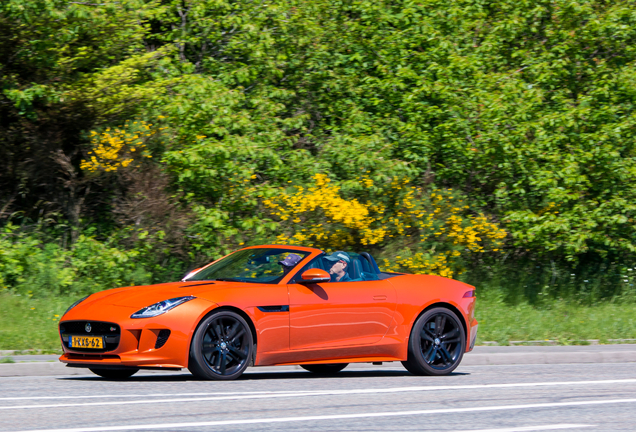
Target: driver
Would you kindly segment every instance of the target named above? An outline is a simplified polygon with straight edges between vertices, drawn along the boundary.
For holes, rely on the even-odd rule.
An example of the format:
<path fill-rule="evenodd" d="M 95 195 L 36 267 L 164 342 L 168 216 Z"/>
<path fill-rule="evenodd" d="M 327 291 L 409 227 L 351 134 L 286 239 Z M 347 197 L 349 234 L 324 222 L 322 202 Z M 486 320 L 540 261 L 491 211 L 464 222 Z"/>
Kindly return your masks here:
<path fill-rule="evenodd" d="M 351 257 L 345 252 L 341 251 L 337 251 L 325 257 L 325 259 L 334 263 L 329 271 L 329 274 L 337 276 L 331 281 L 340 282 L 346 282 L 352 280 L 347 273 L 346 269 L 351 262 Z"/>
<path fill-rule="evenodd" d="M 302 259 L 302 257 L 296 254 L 292 253 L 290 253 L 287 257 L 277 263 L 282 266 L 283 271 L 283 275 L 285 275 L 289 273 Z"/>

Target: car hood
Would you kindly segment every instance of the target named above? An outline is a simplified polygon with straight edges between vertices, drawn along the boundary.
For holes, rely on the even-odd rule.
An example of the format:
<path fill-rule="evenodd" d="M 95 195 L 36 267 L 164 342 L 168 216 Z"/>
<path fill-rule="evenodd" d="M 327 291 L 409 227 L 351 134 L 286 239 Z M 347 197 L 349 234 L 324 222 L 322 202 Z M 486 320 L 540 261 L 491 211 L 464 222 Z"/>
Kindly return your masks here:
<path fill-rule="evenodd" d="M 243 283 L 231 282 L 200 282 L 179 282 L 150 285 L 119 288 L 103 291 L 93 295 L 84 303 L 85 307 L 95 303 L 102 305 L 112 305 L 139 309 L 167 299 L 186 296 L 193 296 L 210 300 L 213 300 L 215 291 L 227 289 L 231 286 L 233 288 L 244 285 Z"/>

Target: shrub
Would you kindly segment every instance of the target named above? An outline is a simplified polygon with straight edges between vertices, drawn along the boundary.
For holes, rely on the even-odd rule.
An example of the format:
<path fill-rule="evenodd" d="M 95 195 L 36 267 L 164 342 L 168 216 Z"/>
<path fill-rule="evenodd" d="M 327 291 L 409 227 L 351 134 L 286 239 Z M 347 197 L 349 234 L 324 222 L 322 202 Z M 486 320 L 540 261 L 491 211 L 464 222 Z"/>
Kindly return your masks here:
<path fill-rule="evenodd" d="M 19 229 L 14 225 L 8 224 L 0 235 L 0 289 L 28 296 L 42 297 L 68 295 L 83 295 L 106 289 L 120 286 L 146 284 L 152 282 L 152 276 L 143 265 L 139 250 L 122 250 L 107 242 L 99 241 L 88 233 L 80 235 L 76 243 L 69 249 L 65 249 L 55 242 L 51 242 L 43 232 L 28 233 Z"/>
<path fill-rule="evenodd" d="M 436 189 L 431 192 L 410 185 L 408 180 L 394 180 L 379 188 L 370 178 L 359 178 L 360 188 L 375 189 L 364 202 L 343 197 L 340 187 L 331 183 L 330 179 L 321 173 L 314 176 L 314 184 L 307 189 L 296 187 L 294 193 L 282 190 L 277 197 L 264 200 L 265 204 L 280 221 L 282 232 L 276 240 L 283 244 L 298 244 L 320 247 L 327 250 L 373 248 L 392 258 L 380 261 L 385 270 L 436 274 L 450 278 L 455 272 L 463 271 L 462 258 L 468 255 L 488 251 L 498 252 L 507 233 L 482 214 L 473 214 L 461 196 L 450 189 L 444 190 Z M 356 192 L 357 197 L 366 195 Z"/>

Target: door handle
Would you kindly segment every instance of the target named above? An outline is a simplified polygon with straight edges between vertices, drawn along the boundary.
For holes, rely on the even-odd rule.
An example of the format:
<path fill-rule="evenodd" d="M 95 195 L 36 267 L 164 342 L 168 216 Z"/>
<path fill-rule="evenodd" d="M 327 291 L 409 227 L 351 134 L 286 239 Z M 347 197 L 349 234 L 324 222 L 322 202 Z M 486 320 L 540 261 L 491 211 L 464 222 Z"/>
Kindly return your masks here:
<path fill-rule="evenodd" d="M 387 298 L 387 296 L 383 295 L 377 295 L 373 297 L 373 300 L 379 301 L 382 300 L 386 300 Z"/>

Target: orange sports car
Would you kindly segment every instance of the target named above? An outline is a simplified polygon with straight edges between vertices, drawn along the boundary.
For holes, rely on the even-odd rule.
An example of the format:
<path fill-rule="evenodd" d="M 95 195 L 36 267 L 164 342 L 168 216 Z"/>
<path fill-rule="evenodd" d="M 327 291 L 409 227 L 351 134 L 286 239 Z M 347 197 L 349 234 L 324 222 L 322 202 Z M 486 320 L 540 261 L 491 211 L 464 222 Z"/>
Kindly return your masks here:
<path fill-rule="evenodd" d="M 478 326 L 474 316 L 475 288 L 461 282 L 436 276 L 381 272 L 371 254 L 339 252 L 328 254 L 314 248 L 277 245 L 265 245 L 241 249 L 189 274 L 181 281 L 148 286 L 117 288 L 96 293 L 78 301 L 69 308 L 59 323 L 59 331 L 64 353 L 59 359 L 69 366 L 87 368 L 104 378 L 125 379 L 141 369 L 189 369 L 197 378 L 228 380 L 238 378 L 248 366 L 298 365 L 314 373 L 331 374 L 342 370 L 348 363 L 401 361 L 408 371 L 418 375 L 445 375 L 458 367 L 464 353 L 473 349 Z"/>

